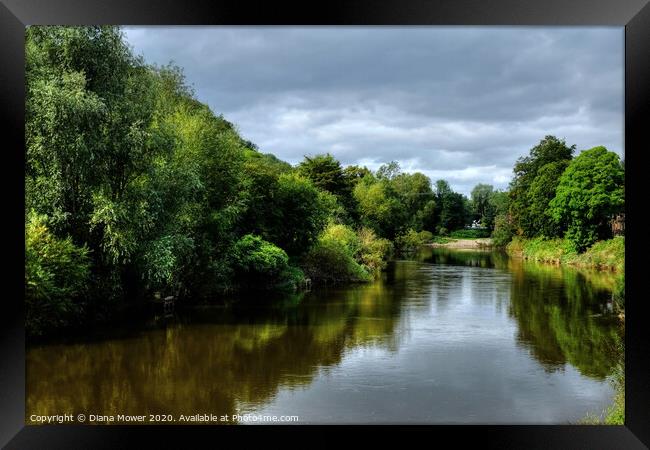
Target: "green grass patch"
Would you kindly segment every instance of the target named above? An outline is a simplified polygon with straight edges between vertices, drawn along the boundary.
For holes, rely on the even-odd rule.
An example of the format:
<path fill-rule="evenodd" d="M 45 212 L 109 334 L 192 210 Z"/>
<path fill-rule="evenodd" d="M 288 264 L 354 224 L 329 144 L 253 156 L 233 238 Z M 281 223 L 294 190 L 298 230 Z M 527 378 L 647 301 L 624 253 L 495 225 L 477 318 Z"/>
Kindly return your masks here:
<path fill-rule="evenodd" d="M 584 253 L 576 255 L 568 261 L 570 264 L 582 267 L 592 267 L 596 268 L 620 271 L 624 271 L 625 251 L 625 242 L 624 237 L 619 236 L 609 240 L 596 242 L 593 246 L 587 249 Z"/>
<path fill-rule="evenodd" d="M 506 247 L 507 254 L 523 257 L 525 259 L 545 263 L 571 265 L 578 267 L 599 269 L 604 270 L 623 271 L 625 251 L 624 244 L 624 237 L 619 236 L 609 240 L 597 242 L 583 253 L 578 253 L 568 240 L 559 238 L 547 239 L 541 237 L 530 239 L 515 236 Z"/>
<path fill-rule="evenodd" d="M 486 229 L 461 229 L 459 230 L 455 230 L 449 233 L 449 237 L 457 239 L 472 239 L 485 238 L 489 238 L 491 234 L 490 230 Z"/>

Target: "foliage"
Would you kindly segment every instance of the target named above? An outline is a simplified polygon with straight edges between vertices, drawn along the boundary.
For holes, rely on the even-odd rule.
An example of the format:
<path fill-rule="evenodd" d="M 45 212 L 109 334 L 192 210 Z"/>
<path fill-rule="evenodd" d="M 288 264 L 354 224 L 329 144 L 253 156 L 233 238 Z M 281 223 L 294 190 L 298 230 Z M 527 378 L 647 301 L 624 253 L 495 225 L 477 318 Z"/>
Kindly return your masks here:
<path fill-rule="evenodd" d="M 452 231 L 449 235 L 451 238 L 458 239 L 471 239 L 486 238 L 490 237 L 491 233 L 488 229 L 460 229 Z"/>
<path fill-rule="evenodd" d="M 496 247 L 505 247 L 512 239 L 515 234 L 515 228 L 510 219 L 510 216 L 507 214 L 500 214 L 496 216 L 494 229 L 491 236 L 492 240 L 492 244 Z"/>
<path fill-rule="evenodd" d="M 580 250 L 605 237 L 608 216 L 623 209 L 623 169 L 616 156 L 602 148 L 591 149 L 571 161 L 574 148 L 549 135 L 515 164 L 515 176 L 509 193 L 497 191 L 490 185 L 477 184 L 470 199 L 454 191 L 445 179 L 434 183 L 423 173 L 405 173 L 394 160 L 373 171 L 361 166 L 344 166 L 331 154 L 308 156 L 295 167 L 259 150 L 255 144 L 242 138 L 234 125 L 196 99 L 179 66 L 150 66 L 133 54 L 118 26 L 29 26 L 26 33 L 26 162 L 25 166 L 27 314 L 30 334 L 45 333 L 79 322 L 108 319 L 114 311 L 151 297 L 154 292 L 168 292 L 186 301 L 216 298 L 224 293 L 253 286 L 264 289 L 295 288 L 307 275 L 315 281 L 329 283 L 367 281 L 379 275 L 395 245 L 403 250 L 451 237 L 480 237 L 484 231 L 462 229 L 474 219 L 491 229 L 495 245 L 505 245 L 515 233 L 556 238 L 566 230 L 569 241 Z M 622 240 L 596 244 L 582 256 L 567 251 L 559 258 L 577 264 L 611 267 L 623 264 Z M 556 259 L 555 244 L 565 249 L 566 242 L 537 240 L 526 250 L 533 258 Z"/>
<path fill-rule="evenodd" d="M 325 238 L 318 241 L 306 256 L 304 264 L 305 272 L 310 279 L 316 283 L 335 284 L 345 282 L 359 282 L 371 280 L 370 274 L 359 264 L 354 259 L 349 248 L 343 243 L 337 240 Z"/>
<path fill-rule="evenodd" d="M 611 237 L 611 230 L 609 223 L 611 216 L 622 211 L 624 204 L 624 170 L 621 166 L 619 157 L 615 153 L 607 151 L 605 147 L 596 147 L 589 150 L 584 151 L 571 162 L 563 174 L 558 184 L 555 197 L 550 203 L 550 213 L 556 222 L 567 228 L 566 238 L 570 240 L 578 251 L 582 251 L 598 240 Z"/>
<path fill-rule="evenodd" d="M 26 218 L 25 241 L 25 299 L 27 307 L 26 326 L 27 332 L 32 335 L 40 335 L 47 332 L 52 328 L 68 325 L 78 319 L 83 309 L 83 298 L 90 275 L 90 260 L 88 248 L 75 246 L 70 238 L 60 239 L 54 236 L 48 228 L 46 216 L 40 215 L 30 212 Z"/>
<path fill-rule="evenodd" d="M 515 237 L 512 241 L 506 248 L 509 254 L 518 254 L 526 259 L 542 262 L 559 264 L 566 259 L 568 255 L 574 255 L 575 251 L 569 242 L 560 238 L 548 239 L 541 237 L 530 239 L 526 239 L 519 237 Z"/>
<path fill-rule="evenodd" d="M 497 193 L 491 185 L 483 184 L 478 183 L 471 192 L 471 198 L 472 218 L 479 221 L 482 226 L 493 230 L 495 216 L 497 212 L 496 206 L 492 199 Z"/>
<path fill-rule="evenodd" d="M 423 244 L 418 233 L 412 229 L 408 229 L 407 231 L 400 235 L 396 237 L 395 242 L 396 247 L 403 252 L 410 252 L 415 250 Z"/>
<path fill-rule="evenodd" d="M 371 176 L 366 176 L 357 183 L 353 192 L 354 196 L 358 203 L 361 223 L 362 225 L 372 229 L 379 235 L 387 238 L 392 239 L 396 236 L 403 221 L 403 209 L 390 184 L 390 180 L 378 178 Z"/>
<path fill-rule="evenodd" d="M 285 251 L 269 242 L 265 241 L 258 236 L 247 234 L 235 243 L 233 251 L 235 276 L 243 289 L 265 289 L 283 287 L 290 287 L 295 289 L 304 277 L 300 269 L 289 266 L 289 258 Z"/>
<path fill-rule="evenodd" d="M 541 237 L 530 239 L 516 237 L 507 245 L 506 249 L 509 254 L 520 256 L 526 259 L 541 262 L 570 265 L 580 267 L 610 270 L 620 272 L 624 271 L 624 237 L 618 237 L 610 240 L 597 242 L 583 253 L 578 253 L 575 249 L 572 242 L 566 239 L 558 238 L 548 239 Z"/>
<path fill-rule="evenodd" d="M 372 229 L 364 228 L 356 231 L 345 225 L 331 223 L 322 233 L 317 243 L 306 257 L 306 272 L 313 281 L 324 283 L 333 283 L 367 281 L 377 276 L 385 266 L 385 260 L 392 247 L 388 240 L 378 238 Z"/>
<path fill-rule="evenodd" d="M 315 186 L 332 194 L 335 195 L 340 204 L 344 206 L 348 215 L 355 218 L 356 206 L 352 193 L 352 184 L 344 172 L 340 162 L 329 153 L 324 155 L 317 155 L 313 157 L 306 156 L 304 160 L 298 165 L 298 173 L 312 181 Z"/>
<path fill-rule="evenodd" d="M 511 182 L 509 191 L 510 201 L 510 214 L 519 234 L 529 237 L 541 235 L 544 231 L 538 227 L 548 225 L 544 220 L 540 225 L 539 220 L 545 218 L 544 212 L 550 200 L 554 195 L 554 188 L 561 173 L 562 166 L 570 161 L 576 146 L 567 146 L 565 141 L 552 136 L 546 136 L 540 143 L 531 149 L 528 156 L 520 158 L 514 166 L 514 177 Z M 554 234 L 546 237 L 554 237 Z M 541 174 L 541 179 L 537 179 Z"/>
<path fill-rule="evenodd" d="M 360 244 L 360 250 L 356 259 L 375 279 L 386 266 L 386 259 L 391 252 L 393 247 L 390 241 L 386 239 L 380 238 L 375 234 L 373 230 L 366 228 L 361 228 L 357 233 Z"/>
<path fill-rule="evenodd" d="M 436 183 L 436 205 L 435 210 L 437 229 L 437 234 L 444 235 L 442 228 L 446 230 L 454 230 L 462 228 L 471 220 L 471 215 L 469 201 L 462 194 L 454 192 L 445 180 L 438 180 Z"/>
<path fill-rule="evenodd" d="M 296 174 L 291 173 L 279 175 L 276 202 L 276 209 L 272 217 L 273 232 L 270 241 L 286 250 L 289 255 L 299 255 L 305 252 L 316 240 L 319 234 L 326 224 L 329 211 L 335 206 L 335 202 L 331 197 L 319 190 L 308 180 Z"/>

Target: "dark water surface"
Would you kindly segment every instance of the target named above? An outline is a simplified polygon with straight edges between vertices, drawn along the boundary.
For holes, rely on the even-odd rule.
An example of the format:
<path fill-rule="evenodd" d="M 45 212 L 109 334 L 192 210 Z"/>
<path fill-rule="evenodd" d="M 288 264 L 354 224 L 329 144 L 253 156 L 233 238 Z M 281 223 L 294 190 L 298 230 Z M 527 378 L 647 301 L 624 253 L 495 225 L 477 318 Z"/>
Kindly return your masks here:
<path fill-rule="evenodd" d="M 298 423 L 544 423 L 559 424 L 579 420 L 589 412 L 599 414 L 610 402 L 614 393 L 607 378 L 614 370 L 618 328 L 608 306 L 614 276 L 521 262 L 498 253 L 427 248 L 414 259 L 392 262 L 382 279 L 370 284 L 289 295 L 279 302 L 261 298 L 244 306 L 201 309 L 179 314 L 173 320 L 114 337 L 73 343 L 41 345 L 27 349 L 27 421 L 32 414 L 170 414 L 176 421 L 181 414 L 298 416 Z"/>

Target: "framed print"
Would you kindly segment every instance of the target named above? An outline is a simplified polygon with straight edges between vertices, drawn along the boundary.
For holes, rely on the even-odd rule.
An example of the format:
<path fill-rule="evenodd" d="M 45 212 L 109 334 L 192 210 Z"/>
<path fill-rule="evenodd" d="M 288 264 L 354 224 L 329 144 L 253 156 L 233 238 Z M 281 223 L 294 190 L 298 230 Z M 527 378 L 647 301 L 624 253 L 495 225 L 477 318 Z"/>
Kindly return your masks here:
<path fill-rule="evenodd" d="M 8 448 L 115 448 L 220 442 L 224 435 L 244 441 L 249 436 L 306 431 L 333 441 L 340 430 L 368 431 L 379 438 L 397 431 L 458 440 L 475 439 L 492 448 L 648 448 L 648 361 L 641 267 L 644 126 L 650 103 L 650 7 L 647 2 L 425 1 L 398 2 L 338 1 L 307 8 L 267 2 L 188 3 L 3 0 L 0 9 L 2 49 L 2 111 L 7 130 L 5 185 L 8 230 L 24 230 L 24 242 L 11 236 L 6 244 L 26 265 L 8 263 L 2 334 L 2 444 Z"/>

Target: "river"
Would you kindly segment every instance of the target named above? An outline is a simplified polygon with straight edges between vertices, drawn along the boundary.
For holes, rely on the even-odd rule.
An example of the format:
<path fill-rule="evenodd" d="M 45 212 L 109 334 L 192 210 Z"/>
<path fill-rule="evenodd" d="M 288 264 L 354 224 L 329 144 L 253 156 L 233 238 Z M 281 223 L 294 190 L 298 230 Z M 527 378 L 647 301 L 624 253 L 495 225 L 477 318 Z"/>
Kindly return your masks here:
<path fill-rule="evenodd" d="M 162 414 L 178 423 L 180 415 L 210 414 L 229 417 L 224 422 L 258 423 L 272 416 L 297 416 L 297 423 L 531 424 L 560 424 L 576 422 L 589 413 L 598 414 L 610 404 L 614 392 L 608 380 L 617 362 L 616 350 L 620 332 L 609 306 L 613 281 L 612 274 L 527 263 L 496 252 L 426 248 L 409 260 L 392 261 L 380 279 L 372 283 L 293 294 L 277 299 L 260 297 L 226 307 L 204 307 L 179 312 L 171 319 L 153 321 L 138 328 L 94 338 L 31 346 L 26 353 L 27 420 L 33 414 L 139 415 Z"/>

